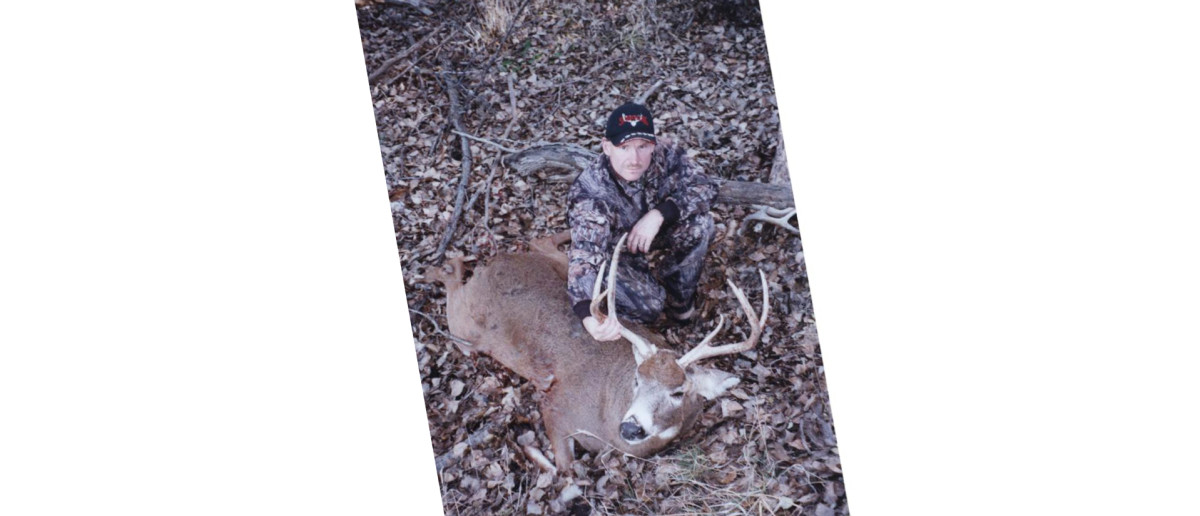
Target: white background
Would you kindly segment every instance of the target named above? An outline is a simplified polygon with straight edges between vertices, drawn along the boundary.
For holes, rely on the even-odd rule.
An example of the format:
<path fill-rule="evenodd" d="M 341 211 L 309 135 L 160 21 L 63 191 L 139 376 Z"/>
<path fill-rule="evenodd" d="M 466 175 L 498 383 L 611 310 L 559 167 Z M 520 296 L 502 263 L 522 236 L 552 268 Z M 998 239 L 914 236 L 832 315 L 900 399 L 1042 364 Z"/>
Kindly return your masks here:
<path fill-rule="evenodd" d="M 433 514 L 441 510 L 355 19 L 350 1 L 313 5 L 253 2 L 57 2 L 0 10 L 0 261 L 0 514 Z M 827 2 L 800 6 L 764 0 L 764 12 L 852 513 L 857 514 L 1196 514 L 1196 367 L 1198 278 L 1196 176 L 1200 169 L 1198 14 L 1189 2 Z"/>

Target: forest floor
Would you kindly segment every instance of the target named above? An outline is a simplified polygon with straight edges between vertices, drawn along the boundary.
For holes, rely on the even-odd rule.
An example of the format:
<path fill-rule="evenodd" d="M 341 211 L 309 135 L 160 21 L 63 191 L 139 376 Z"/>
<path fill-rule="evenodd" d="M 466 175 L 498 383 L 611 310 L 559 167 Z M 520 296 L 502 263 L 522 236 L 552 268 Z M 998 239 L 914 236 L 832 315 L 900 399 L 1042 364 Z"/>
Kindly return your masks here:
<path fill-rule="evenodd" d="M 543 143 L 572 143 L 597 152 L 605 118 L 612 109 L 662 83 L 648 99 L 659 133 L 679 141 L 708 175 L 725 180 L 768 182 L 781 136 L 760 13 L 755 1 L 716 1 L 698 6 L 683 0 L 613 2 L 529 0 L 421 1 L 359 2 L 358 15 L 417 354 L 446 514 L 766 514 L 843 515 L 848 512 L 800 238 L 772 224 L 743 223 L 751 205 L 714 204 L 717 232 L 702 279 L 699 323 L 662 332 L 683 351 L 701 339 L 719 315 L 735 316 L 724 342 L 748 331 L 739 306 L 723 283 L 728 276 L 758 300 L 757 268 L 767 273 L 773 313 L 758 347 L 750 352 L 713 359 L 708 365 L 737 374 L 743 381 L 726 397 L 708 403 L 695 426 L 654 457 L 643 459 L 610 453 L 581 455 L 570 472 L 547 473 L 523 452 L 526 445 L 550 452 L 537 407 L 541 395 L 533 385 L 484 355 L 464 356 L 445 334 L 445 292 L 423 278 L 444 257 L 466 256 L 468 263 L 481 264 L 498 253 L 527 250 L 530 240 L 566 229 L 566 182 L 556 179 L 561 169 L 521 173 L 499 162 L 502 156 Z M 464 154 L 454 123 L 457 114 L 470 149 Z M 470 164 L 463 184 L 463 161 Z"/>

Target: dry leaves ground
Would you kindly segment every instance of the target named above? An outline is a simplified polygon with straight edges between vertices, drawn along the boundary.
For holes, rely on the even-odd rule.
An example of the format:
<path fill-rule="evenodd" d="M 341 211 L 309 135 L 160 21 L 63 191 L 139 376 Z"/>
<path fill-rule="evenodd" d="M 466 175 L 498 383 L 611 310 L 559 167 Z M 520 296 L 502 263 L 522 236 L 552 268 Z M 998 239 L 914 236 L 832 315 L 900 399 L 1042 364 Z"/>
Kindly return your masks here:
<path fill-rule="evenodd" d="M 446 514 L 848 514 L 800 240 L 773 225 L 739 223 L 751 210 L 749 206 L 716 205 L 717 234 L 701 289 L 702 322 L 741 312 L 723 284 L 726 274 L 743 286 L 756 285 L 755 268 L 768 273 L 773 314 L 761 343 L 753 352 L 713 360 L 712 365 L 738 374 L 743 382 L 727 397 L 711 403 L 696 426 L 665 451 L 647 460 L 605 453 L 576 460 L 573 473 L 545 473 L 524 451 L 527 445 L 548 452 L 538 410 L 539 394 L 530 384 L 486 357 L 462 355 L 445 333 L 444 292 L 422 280 L 422 273 L 438 259 L 438 247 L 453 218 L 464 156 L 461 137 L 454 133 L 448 88 L 458 88 L 463 132 L 492 143 L 468 139 L 470 163 L 459 220 L 444 255 L 475 257 L 481 262 L 498 253 L 525 250 L 530 240 L 565 229 L 565 183 L 552 180 L 563 171 L 545 170 L 526 176 L 498 163 L 501 156 L 543 142 L 573 143 L 597 151 L 604 118 L 612 108 L 663 81 L 649 101 L 660 132 L 681 141 L 711 176 L 747 181 L 767 181 L 778 143 L 779 124 L 758 5 L 750 0 L 719 1 L 695 6 L 683 0 L 616 2 L 527 0 L 393 1 L 360 4 L 358 14 L 392 208 Z M 668 340 L 683 349 L 698 341 L 710 323 L 665 331 Z M 747 325 L 738 319 L 724 339 L 740 338 Z"/>

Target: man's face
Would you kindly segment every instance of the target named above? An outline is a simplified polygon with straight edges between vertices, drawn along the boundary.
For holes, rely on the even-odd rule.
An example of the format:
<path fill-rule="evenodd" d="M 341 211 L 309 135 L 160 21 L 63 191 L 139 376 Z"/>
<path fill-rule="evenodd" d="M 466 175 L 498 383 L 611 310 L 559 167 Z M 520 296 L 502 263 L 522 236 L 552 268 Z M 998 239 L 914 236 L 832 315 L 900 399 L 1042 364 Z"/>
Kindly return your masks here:
<path fill-rule="evenodd" d="M 639 138 L 633 138 L 619 145 L 614 145 L 606 139 L 602 141 L 603 152 L 608 158 L 613 169 L 619 177 L 627 181 L 637 181 L 649 167 L 655 147 L 655 143 Z"/>

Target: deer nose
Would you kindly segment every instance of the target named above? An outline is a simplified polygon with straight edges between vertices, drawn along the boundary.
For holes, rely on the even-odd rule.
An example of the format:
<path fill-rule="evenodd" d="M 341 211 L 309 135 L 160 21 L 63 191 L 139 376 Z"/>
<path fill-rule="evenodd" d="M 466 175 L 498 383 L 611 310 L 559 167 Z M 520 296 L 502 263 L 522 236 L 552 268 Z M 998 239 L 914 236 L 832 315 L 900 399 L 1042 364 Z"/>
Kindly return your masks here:
<path fill-rule="evenodd" d="M 623 439 L 627 441 L 635 441 L 643 439 L 646 437 L 646 433 L 642 427 L 636 423 L 627 421 L 622 423 L 620 426 L 620 434 Z"/>

